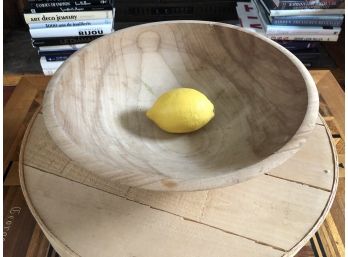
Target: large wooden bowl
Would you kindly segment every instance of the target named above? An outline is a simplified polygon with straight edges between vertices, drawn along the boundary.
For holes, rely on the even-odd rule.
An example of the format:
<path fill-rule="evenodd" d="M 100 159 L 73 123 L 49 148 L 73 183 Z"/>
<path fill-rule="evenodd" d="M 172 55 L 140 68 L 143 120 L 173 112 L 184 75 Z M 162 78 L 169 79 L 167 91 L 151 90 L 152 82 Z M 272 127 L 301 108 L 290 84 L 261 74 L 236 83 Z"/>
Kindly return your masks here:
<path fill-rule="evenodd" d="M 318 114 L 318 96 L 314 82 L 306 69 L 295 56 L 274 42 L 256 34 L 230 25 L 209 22 L 178 21 L 147 24 L 122 30 L 96 40 L 69 58 L 56 73 L 50 82 L 44 100 L 44 113 L 45 123 L 50 134 L 62 151 L 78 164 L 109 181 L 154 190 L 199 190 L 230 185 L 250 178 L 278 166 L 294 154 L 301 147 L 313 128 Z M 200 131 L 188 134 L 170 134 L 162 131 L 144 115 L 161 93 L 176 87 L 191 87 L 203 92 L 215 105 L 215 118 Z"/>

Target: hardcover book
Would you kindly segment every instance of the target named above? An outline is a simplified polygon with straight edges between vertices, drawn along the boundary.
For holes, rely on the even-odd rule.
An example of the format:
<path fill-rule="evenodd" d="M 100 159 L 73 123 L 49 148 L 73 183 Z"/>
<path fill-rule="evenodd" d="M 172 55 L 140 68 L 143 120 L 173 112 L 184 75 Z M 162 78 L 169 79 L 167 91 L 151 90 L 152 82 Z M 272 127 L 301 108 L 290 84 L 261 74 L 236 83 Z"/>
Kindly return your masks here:
<path fill-rule="evenodd" d="M 261 21 L 259 17 L 258 12 L 256 8 L 252 2 L 237 2 L 237 4 L 236 8 L 238 16 L 241 26 L 242 27 L 249 30 L 256 32 L 262 35 L 266 35 Z"/>
<path fill-rule="evenodd" d="M 32 9 L 39 8 L 61 7 L 66 7 L 85 6 L 100 5 L 104 5 L 111 6 L 111 4 L 106 0 L 88 0 L 78 1 L 64 0 L 60 1 L 58 0 L 52 1 L 46 0 L 42 1 L 38 0 L 28 0 L 28 5 L 27 3 L 28 8 Z"/>
<path fill-rule="evenodd" d="M 329 7 L 331 8 L 326 8 L 315 6 L 314 5 L 310 7 L 304 9 L 302 8 L 296 9 L 298 8 L 292 9 L 294 8 L 288 9 L 279 9 L 274 1 L 275 0 L 260 0 L 261 3 L 266 10 L 270 16 L 290 16 L 311 15 L 340 15 L 344 14 L 344 4 L 340 3 L 335 6 L 335 8 Z"/>
<path fill-rule="evenodd" d="M 91 36 L 71 37 L 51 38 L 34 38 L 32 39 L 32 43 L 34 47 L 50 46 L 63 45 L 70 45 L 79 44 L 88 43 L 100 37 L 100 35 L 96 35 L 98 36 Z"/>
<path fill-rule="evenodd" d="M 338 35 L 302 35 L 294 34 L 288 35 L 278 34 L 276 35 L 268 35 L 267 37 L 273 40 L 294 40 L 313 41 L 319 41 L 336 42 L 338 39 Z"/>
<path fill-rule="evenodd" d="M 57 61 L 51 62 L 47 61 L 45 57 L 41 57 L 40 60 L 41 67 L 44 69 L 58 69 L 63 63 L 63 61 Z"/>
<path fill-rule="evenodd" d="M 75 52 L 77 51 L 75 50 L 63 50 L 49 51 L 45 51 L 39 50 L 38 52 L 40 56 L 69 56 Z"/>
<path fill-rule="evenodd" d="M 67 60 L 70 56 L 70 55 L 48 55 L 44 56 L 45 58 L 48 62 L 63 61 Z"/>
<path fill-rule="evenodd" d="M 49 61 L 64 61 L 70 57 L 76 50 L 65 50 L 63 51 L 39 51 L 39 55 L 45 57 L 46 60 Z"/>
<path fill-rule="evenodd" d="M 45 57 L 41 57 L 40 59 L 40 63 L 44 74 L 47 75 L 53 75 L 58 68 L 65 62 L 63 61 L 50 61 L 52 62 L 47 61 Z"/>
<path fill-rule="evenodd" d="M 87 44 L 73 44 L 69 45 L 63 45 L 47 46 L 43 46 L 39 47 L 39 51 L 47 52 L 50 51 L 61 51 L 72 50 L 76 50 L 80 49 L 86 45 Z"/>
<path fill-rule="evenodd" d="M 61 12 L 74 12 L 91 11 L 110 10 L 112 10 L 112 7 L 109 5 L 95 5 L 91 6 L 77 6 L 61 7 L 57 7 L 37 8 L 31 8 L 25 11 L 28 13 L 42 13 Z"/>
<path fill-rule="evenodd" d="M 95 25 L 108 24 L 112 24 L 114 20 L 110 19 L 97 19 L 95 20 L 85 20 L 81 21 L 63 22 L 59 22 L 39 23 L 34 23 L 28 24 L 29 28 L 32 29 L 54 28 L 70 27 L 83 26 Z"/>
<path fill-rule="evenodd" d="M 340 0 L 273 0 L 274 5 L 272 9 L 280 10 L 287 9 L 318 9 L 335 8 L 337 7 Z"/>
<path fill-rule="evenodd" d="M 98 25 L 77 26 L 69 27 L 47 28 L 31 29 L 29 30 L 32 37 L 33 38 L 55 38 L 81 36 L 95 36 L 108 34 L 112 32 L 113 31 L 112 26 L 112 24 L 102 24 Z"/>
<path fill-rule="evenodd" d="M 318 42 L 298 41 L 289 41 L 283 40 L 285 41 L 276 41 L 276 42 L 284 47 L 290 51 L 298 50 L 302 50 L 309 49 L 318 48 L 320 45 L 320 43 Z"/>
<path fill-rule="evenodd" d="M 275 25 L 292 26 L 290 25 L 297 26 L 326 26 L 339 27 L 343 24 L 344 16 L 342 15 L 304 15 L 302 16 L 270 16 L 269 15 L 271 24 Z"/>
<path fill-rule="evenodd" d="M 60 22 L 65 22 L 86 20 L 105 19 L 112 19 L 113 17 L 113 11 L 109 10 L 105 10 L 101 11 L 95 11 L 73 12 L 60 12 L 42 13 L 38 13 L 34 14 L 30 13 L 25 13 L 24 16 L 25 20 L 28 24 L 33 23 L 37 23 Z"/>

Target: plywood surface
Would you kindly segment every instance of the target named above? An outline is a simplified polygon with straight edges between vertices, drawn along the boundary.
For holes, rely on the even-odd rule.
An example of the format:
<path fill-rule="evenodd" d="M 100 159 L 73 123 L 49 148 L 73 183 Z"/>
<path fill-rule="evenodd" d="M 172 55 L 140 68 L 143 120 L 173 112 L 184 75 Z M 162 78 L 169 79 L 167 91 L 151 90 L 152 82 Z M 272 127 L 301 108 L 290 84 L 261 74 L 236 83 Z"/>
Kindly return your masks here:
<path fill-rule="evenodd" d="M 334 162 L 335 156 L 325 126 L 318 124 L 312 136 L 319 153 L 305 154 L 308 149 L 304 148 L 298 153 L 299 159 L 308 157 L 307 163 L 303 161 L 302 167 L 292 167 L 298 160 L 289 160 L 284 170 L 291 169 L 295 172 L 310 172 L 311 179 L 301 176 L 288 177 L 289 172 L 283 176 L 280 171 L 275 175 L 262 175 L 249 181 L 229 187 L 214 190 L 194 192 L 154 192 L 121 186 L 116 191 L 114 186 L 109 189 L 107 180 L 103 180 L 93 174 L 76 166 L 72 160 L 62 153 L 49 136 L 44 125 L 42 114 L 39 112 L 23 144 L 21 164 L 22 174 L 22 183 L 26 197 L 35 211 L 34 214 L 45 232 L 63 248 L 61 254 L 72 254 L 70 251 L 82 256 L 93 256 L 94 252 L 85 245 L 93 245 L 92 249 L 103 249 L 103 256 L 131 254 L 135 251 L 140 256 L 161 256 L 165 248 L 168 256 L 182 256 L 181 251 L 177 252 L 183 242 L 191 242 L 185 248 L 189 256 L 211 256 L 211 252 L 199 245 L 204 240 L 196 235 L 203 235 L 215 245 L 214 238 L 227 242 L 237 256 L 249 256 L 248 249 L 263 256 L 293 255 L 304 243 L 303 238 L 308 238 L 322 221 L 332 202 L 337 183 L 337 169 Z M 232 253 L 219 244 L 214 250 L 219 257 Z M 147 242 L 149 235 L 154 236 L 154 240 L 160 242 L 160 246 L 155 249 Z M 112 223 L 95 231 L 99 224 L 94 215 L 99 215 L 105 224 Z M 312 163 L 317 165 L 317 178 L 313 170 L 307 169 Z M 121 233 L 123 239 L 116 244 L 112 242 Z M 323 188 L 322 180 L 328 180 L 330 185 Z M 321 155 L 321 150 L 325 150 L 323 155 L 332 157 L 327 159 Z M 99 243 L 93 241 L 96 237 L 101 238 Z M 158 241 L 169 236 L 169 241 Z M 171 224 L 167 231 L 161 229 Z M 133 247 L 128 246 L 129 242 L 133 242 Z M 218 236 L 222 231 L 223 239 Z M 74 224 L 67 227 L 62 224 Z M 307 178 L 311 184 L 305 183 Z M 80 218 L 82 212 L 85 219 Z M 232 234 L 233 241 L 229 241 Z"/>

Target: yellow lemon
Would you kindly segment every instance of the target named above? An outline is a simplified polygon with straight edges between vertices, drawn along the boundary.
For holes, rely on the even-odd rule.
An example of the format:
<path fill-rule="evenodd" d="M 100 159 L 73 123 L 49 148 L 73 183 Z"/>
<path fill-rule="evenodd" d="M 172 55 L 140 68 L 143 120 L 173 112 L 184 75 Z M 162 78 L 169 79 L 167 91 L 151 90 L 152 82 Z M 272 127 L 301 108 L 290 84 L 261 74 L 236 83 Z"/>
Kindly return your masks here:
<path fill-rule="evenodd" d="M 187 88 L 178 88 L 169 91 L 160 96 L 154 104 L 151 109 L 147 111 L 146 116 L 157 124 L 162 129 L 171 133 L 182 133 L 191 132 L 199 129 L 208 123 L 214 116 L 214 106 L 205 95 L 195 89 Z"/>

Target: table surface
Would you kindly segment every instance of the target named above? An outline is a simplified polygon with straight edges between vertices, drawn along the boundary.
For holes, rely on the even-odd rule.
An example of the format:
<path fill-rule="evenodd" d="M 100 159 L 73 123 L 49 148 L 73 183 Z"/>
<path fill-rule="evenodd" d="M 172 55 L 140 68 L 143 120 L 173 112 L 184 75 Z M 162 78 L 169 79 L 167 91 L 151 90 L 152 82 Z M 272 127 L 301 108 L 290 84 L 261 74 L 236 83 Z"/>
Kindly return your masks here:
<path fill-rule="evenodd" d="M 17 84 L 16 88 L 7 102 L 5 108 L 4 118 L 5 124 L 4 131 L 5 135 L 4 146 L 4 160 L 5 168 L 10 164 L 10 168 L 7 170 L 5 182 L 7 198 L 5 200 L 4 218 L 6 218 L 6 211 L 11 211 L 11 205 L 13 207 L 13 200 L 5 201 L 18 193 L 18 176 L 17 172 L 18 162 L 16 158 L 19 143 L 29 119 L 37 108 L 40 106 L 44 89 L 48 79 L 43 77 L 34 76 L 32 77 L 24 77 L 19 80 L 14 77 L 7 77 L 6 84 Z M 330 213 L 319 231 L 303 249 L 299 254 L 308 254 L 303 256 L 311 256 L 313 249 L 327 256 L 343 256 L 344 248 L 343 244 L 344 240 L 343 226 L 344 220 L 340 219 L 344 204 L 342 192 L 344 180 L 344 173 L 340 180 L 339 191 Z M 329 71 L 314 71 L 312 74 L 317 83 L 321 96 L 321 112 L 331 129 L 336 142 L 339 154 L 341 161 L 345 150 L 339 148 L 343 145 L 344 136 L 344 118 L 342 114 L 343 100 L 343 94 Z M 10 231 L 14 231 L 15 225 L 18 227 L 18 223 L 14 223 L 7 233 L 9 238 L 6 242 L 10 242 Z M 8 244 L 13 245 L 16 238 Z M 39 231 L 36 225 L 34 231 Z M 7 249 L 16 249 L 8 246 Z M 43 244 L 44 249 L 48 244 Z M 6 207 L 6 202 L 10 205 Z M 7 246 L 5 242 L 5 252 Z M 17 256 L 12 254 L 7 256 Z"/>

